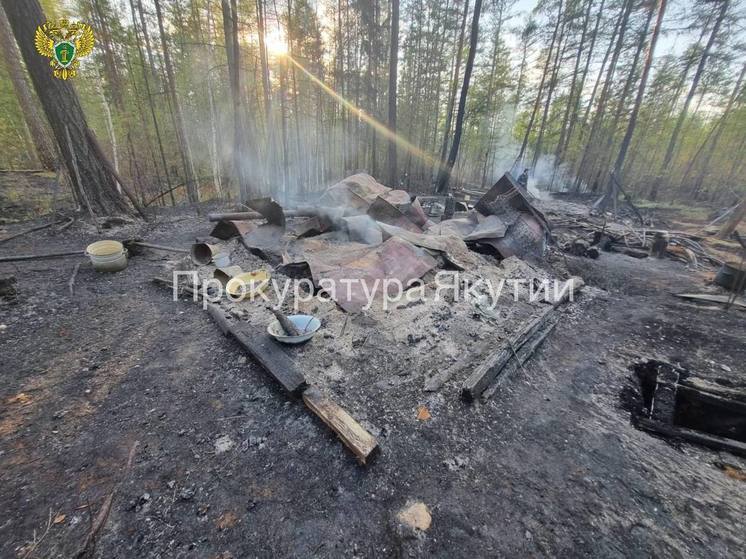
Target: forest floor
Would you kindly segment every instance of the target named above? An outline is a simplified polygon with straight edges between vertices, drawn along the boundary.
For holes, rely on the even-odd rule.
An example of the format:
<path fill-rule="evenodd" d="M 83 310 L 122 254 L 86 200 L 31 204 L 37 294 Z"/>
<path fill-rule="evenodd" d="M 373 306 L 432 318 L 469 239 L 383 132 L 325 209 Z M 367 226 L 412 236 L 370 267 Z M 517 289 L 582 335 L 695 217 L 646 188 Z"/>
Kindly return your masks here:
<path fill-rule="evenodd" d="M 603 252 L 597 261 L 567 257 L 570 270 L 583 276 L 592 288 L 576 301 L 534 357 L 485 403 L 465 404 L 458 397 L 458 381 L 428 393 L 416 373 L 391 383 L 360 380 L 372 357 L 350 337 L 346 366 L 356 366 L 355 383 L 334 385 L 335 397 L 378 438 L 382 454 L 363 467 L 299 401 L 289 400 L 236 344 L 222 336 L 198 304 L 171 300 L 170 293 L 148 281 L 169 267 L 170 254 L 150 252 L 132 259 L 126 272 L 104 275 L 82 265 L 72 297 L 67 286 L 76 259 L 0 264 L 0 275 L 14 274 L 18 280 L 17 301 L 0 304 L 0 511 L 0 557 L 71 557 L 80 547 L 108 494 L 121 480 L 108 519 L 95 543 L 95 557 L 212 557 L 561 556 L 737 556 L 746 546 L 746 484 L 714 465 L 720 461 L 746 470 L 746 459 L 692 445 L 666 441 L 632 427 L 622 395 L 632 382 L 631 365 L 651 357 L 683 366 L 698 376 L 746 386 L 746 312 L 691 304 L 671 293 L 701 291 L 708 275 L 671 260 L 639 259 Z M 120 233 L 160 244 L 185 246 L 211 229 L 204 219 L 182 212 L 164 212 L 156 221 Z M 92 228 L 77 224 L 57 236 L 48 229 L 9 241 L 0 248 L 2 255 L 78 249 L 101 237 Z M 424 533 L 402 529 L 396 515 L 409 501 L 426 503 L 433 523 Z M 387 324 L 353 316 L 350 327 L 368 328 L 372 338 L 387 331 Z M 469 369 L 484 356 L 462 349 L 458 357 Z M 133 442 L 139 441 L 129 476 L 122 476 Z M 416 419 L 420 404 L 432 414 L 426 422 Z"/>

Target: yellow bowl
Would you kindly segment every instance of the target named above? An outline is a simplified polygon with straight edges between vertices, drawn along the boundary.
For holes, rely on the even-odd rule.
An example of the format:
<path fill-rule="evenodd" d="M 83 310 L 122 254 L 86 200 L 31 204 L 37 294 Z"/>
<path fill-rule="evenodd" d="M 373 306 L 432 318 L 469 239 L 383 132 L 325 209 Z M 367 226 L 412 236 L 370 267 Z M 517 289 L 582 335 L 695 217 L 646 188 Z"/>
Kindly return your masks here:
<path fill-rule="evenodd" d="M 248 299 L 253 299 L 267 288 L 271 277 L 268 271 L 262 270 L 255 271 L 238 274 L 229 280 L 226 286 L 226 290 L 230 298 L 236 301 L 242 301 Z"/>

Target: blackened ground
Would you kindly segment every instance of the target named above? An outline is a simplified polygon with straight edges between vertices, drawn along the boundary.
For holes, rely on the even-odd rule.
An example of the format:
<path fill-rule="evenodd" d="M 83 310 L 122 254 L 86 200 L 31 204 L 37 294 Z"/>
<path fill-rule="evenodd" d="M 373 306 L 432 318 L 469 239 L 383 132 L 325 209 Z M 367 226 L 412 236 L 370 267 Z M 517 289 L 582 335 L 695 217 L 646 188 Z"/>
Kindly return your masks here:
<path fill-rule="evenodd" d="M 336 396 L 351 413 L 376 430 L 383 452 L 373 464 L 362 468 L 320 422 L 312 418 L 300 402 L 288 400 L 234 344 L 222 337 L 203 311 L 191 302 L 171 302 L 170 293 L 148 283 L 169 256 L 151 252 L 132 260 L 126 272 L 104 276 L 81 266 L 74 298 L 66 288 L 75 261 L 63 260 L 0 265 L 0 274 L 14 273 L 19 281 L 18 302 L 0 307 L 1 387 L 0 462 L 0 557 L 24 556 L 34 538 L 42 538 L 32 557 L 69 557 L 78 549 L 107 493 L 120 478 L 131 444 L 140 441 L 130 477 L 122 484 L 93 553 L 94 557 L 421 556 L 737 556 L 746 548 L 746 485 L 712 465 L 719 461 L 746 468 L 743 459 L 685 444 L 673 444 L 634 429 L 619 397 L 632 379 L 631 365 L 639 359 L 656 358 L 681 365 L 703 377 L 727 377 L 735 385 L 746 383 L 746 313 L 698 306 L 673 297 L 671 292 L 701 290 L 704 279 L 676 263 L 605 254 L 597 261 L 570 260 L 570 266 L 604 291 L 573 305 L 536 356 L 485 404 L 466 405 L 457 396 L 461 379 L 453 379 L 436 394 L 425 394 L 420 383 L 402 383 L 394 397 L 380 398 L 373 377 L 368 387 L 336 388 Z M 1 254 L 76 248 L 98 237 L 77 225 L 58 237 L 45 230 L 0 246 Z M 210 230 L 203 220 L 170 215 L 138 232 L 150 242 L 183 245 Z M 432 528 L 416 536 L 397 525 L 395 514 L 409 501 L 422 501 L 432 510 Z M 417 406 L 426 404 L 433 418 L 423 422 L 416 420 Z M 483 356 L 463 354 L 476 365 Z M 50 515 L 59 521 L 45 533 Z"/>

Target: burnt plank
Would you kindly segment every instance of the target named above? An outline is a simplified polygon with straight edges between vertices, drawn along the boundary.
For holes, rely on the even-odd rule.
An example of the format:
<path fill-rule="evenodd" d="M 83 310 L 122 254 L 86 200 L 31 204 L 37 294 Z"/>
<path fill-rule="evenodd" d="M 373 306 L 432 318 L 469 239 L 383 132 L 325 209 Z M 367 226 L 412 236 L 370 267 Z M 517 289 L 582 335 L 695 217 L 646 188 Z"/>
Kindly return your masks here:
<path fill-rule="evenodd" d="M 552 331 L 559 321 L 560 316 L 556 313 L 552 313 L 548 319 L 543 323 L 541 328 L 519 349 L 518 349 L 513 357 L 506 365 L 495 380 L 494 385 L 496 387 L 504 383 L 518 370 L 528 361 L 545 339 Z"/>
<path fill-rule="evenodd" d="M 515 353 L 544 326 L 554 308 L 548 306 L 542 313 L 514 336 L 512 340 L 497 352 L 491 355 L 475 369 L 473 373 L 467 378 L 462 387 L 462 398 L 467 401 L 473 401 L 493 382 L 513 357 Z"/>
<path fill-rule="evenodd" d="M 274 342 L 265 332 L 249 331 L 246 326 L 233 324 L 221 308 L 216 305 L 209 304 L 206 309 L 224 334 L 233 337 L 251 356 L 258 363 L 291 394 L 298 395 L 306 388 L 306 381 L 304 376 L 293 362 L 275 341 Z"/>
<path fill-rule="evenodd" d="M 473 401 L 483 393 L 487 388 L 501 373 L 516 354 L 521 355 L 520 349 L 529 342 L 531 342 L 523 353 L 526 357 L 519 357 L 518 366 L 522 365 L 540 344 L 553 328 L 554 324 L 547 328 L 547 324 L 557 319 L 553 314 L 557 312 L 556 308 L 570 300 L 570 295 L 581 291 L 584 286 L 584 281 L 578 277 L 574 276 L 568 279 L 568 289 L 564 289 L 561 293 L 555 293 L 555 300 L 548 306 L 540 311 L 540 314 L 519 331 L 495 353 L 488 356 L 463 383 L 461 391 L 462 398 L 466 401 Z"/>
<path fill-rule="evenodd" d="M 306 379 L 295 364 L 273 340 L 265 333 L 258 334 L 254 332 L 248 332 L 244 329 L 233 327 L 230 333 L 245 350 L 282 385 L 285 390 L 294 395 L 300 394 L 306 388 Z"/>

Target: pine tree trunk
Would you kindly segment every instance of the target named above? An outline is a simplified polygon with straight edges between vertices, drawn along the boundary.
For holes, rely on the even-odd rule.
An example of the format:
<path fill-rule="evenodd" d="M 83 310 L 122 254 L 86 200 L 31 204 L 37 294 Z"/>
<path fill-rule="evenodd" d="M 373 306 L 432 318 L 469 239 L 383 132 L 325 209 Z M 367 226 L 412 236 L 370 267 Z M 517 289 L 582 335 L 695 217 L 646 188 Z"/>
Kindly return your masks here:
<path fill-rule="evenodd" d="M 561 48 L 564 38 L 564 33 L 566 16 L 563 12 L 563 2 L 560 0 L 558 14 L 558 22 L 562 22 L 560 28 L 553 70 L 550 80 L 544 108 L 535 146 L 534 153 L 531 165 L 531 170 L 534 171 L 542 154 L 543 141 L 546 125 L 550 110 L 553 93 L 557 83 L 559 70 L 565 49 Z"/>
<path fill-rule="evenodd" d="M 35 100 L 26 79 L 12 31 L 4 10 L 0 9 L 0 46 L 3 52 L 3 59 L 25 121 L 34 144 L 35 152 L 43 168 L 50 170 L 56 170 L 56 157 L 55 148 L 50 138 L 50 133 L 47 125 L 39 113 Z"/>
<path fill-rule="evenodd" d="M 474 11 L 472 21 L 470 39 L 470 48 L 466 63 L 463 83 L 461 92 L 456 120 L 453 143 L 451 147 L 445 168 L 441 167 L 436 184 L 436 193 L 440 195 L 446 195 L 448 192 L 448 185 L 451 173 L 457 158 L 462 134 L 468 91 L 475 57 L 477 48 L 479 29 L 479 22 L 482 4 L 482 0 L 475 0 Z"/>
<path fill-rule="evenodd" d="M 587 170 L 587 166 L 592 152 L 594 152 L 596 147 L 596 137 L 603 121 L 617 63 L 623 46 L 625 33 L 627 29 L 629 18 L 634 4 L 633 0 L 625 0 L 617 24 L 618 33 L 609 65 L 607 69 L 605 82 L 600 94 L 587 142 L 581 158 L 576 177 L 576 190 L 578 190 Z M 594 175 L 588 175 L 590 178 Z"/>
<path fill-rule="evenodd" d="M 167 39 L 164 28 L 160 0 L 154 1 L 162 48 L 166 75 L 167 88 L 172 107 L 177 141 L 184 169 L 186 186 L 188 199 L 191 204 L 199 203 L 199 186 L 194 168 L 193 161 L 184 124 L 182 111 L 180 102 L 176 93 L 175 78 Z"/>
<path fill-rule="evenodd" d="M 159 126 L 155 111 L 148 73 L 145 57 L 142 49 L 137 28 L 137 21 L 134 0 L 130 0 L 130 5 L 135 36 L 135 40 L 137 44 L 139 58 L 143 74 L 143 78 L 150 112 L 152 119 L 161 161 L 165 175 L 167 189 L 172 206 L 175 206 L 175 199 L 165 154 Z M 138 0 L 138 8 L 140 11 L 140 20 L 143 32 L 143 37 L 146 37 L 142 9 L 140 1 Z M 152 60 L 152 54 L 148 47 L 148 60 Z M 145 42 L 148 46 L 150 41 L 146 38 Z M 154 167 L 156 167 L 154 160 Z"/>
<path fill-rule="evenodd" d="M 613 202 L 616 202 L 618 187 L 616 181 L 623 181 L 622 173 L 627 152 L 629 148 L 635 129 L 639 113 L 645 93 L 647 82 L 652 64 L 655 49 L 660 33 L 662 22 L 666 7 L 666 0 L 658 0 L 658 11 L 655 26 L 650 41 L 639 85 L 632 112 L 629 118 L 625 135 L 621 143 L 619 152 L 616 159 L 613 170 L 613 176 L 609 177 L 609 186 L 607 191 L 610 195 Z M 608 199 L 604 198 L 603 206 L 607 203 Z"/>
<path fill-rule="evenodd" d="M 586 42 L 593 0 L 587 0 L 587 6 L 584 16 L 581 37 L 579 43 L 569 92 L 562 123 L 559 140 L 555 152 L 555 159 L 554 163 L 555 169 L 561 165 L 572 128 L 571 127 L 570 116 L 572 111 L 577 105 L 575 102 L 575 92 L 578 91 L 578 99 L 582 95 L 583 83 L 581 82 L 578 89 L 581 61 Z M 603 0 L 600 9 L 603 10 Z M 591 43 L 591 51 L 593 47 L 593 43 Z M 577 116 L 573 114 L 573 119 Z M 590 62 L 590 54 L 588 60 Z"/>
<path fill-rule="evenodd" d="M 673 153 L 679 138 L 679 134 L 686 118 L 691 103 L 698 86 L 714 43 L 724 19 L 731 0 L 723 0 L 718 17 L 713 28 L 704 50 L 700 59 L 693 79 L 682 108 L 671 135 L 665 155 L 661 164 L 661 173 L 666 173 L 673 157 Z"/>
<path fill-rule="evenodd" d="M 388 128 L 392 134 L 397 134 L 397 94 L 399 35 L 399 0 L 392 0 L 391 9 L 391 29 L 389 59 L 388 108 Z M 398 188 L 399 184 L 398 176 L 397 147 L 396 143 L 393 139 L 389 139 L 388 146 L 387 171 L 388 185 L 392 188 Z"/>
<path fill-rule="evenodd" d="M 622 91 L 619 96 L 611 123 L 606 129 L 606 140 L 604 148 L 600 152 L 596 162 L 594 171 L 600 174 L 605 173 L 610 166 L 613 155 L 613 149 L 620 121 L 627 106 L 628 98 L 633 88 L 637 75 L 640 58 L 646 46 L 648 33 L 652 19 L 655 14 L 654 5 L 651 5 L 642 30 L 641 31 L 631 66 L 624 83 Z"/>
<path fill-rule="evenodd" d="M 544 88 L 551 64 L 552 56 L 556 42 L 561 22 L 561 18 L 563 2 L 564 1 L 560 0 L 557 20 L 553 32 L 552 37 L 547 55 L 547 59 L 544 66 L 536 97 L 519 152 L 513 165 L 513 170 L 523 159 L 526 152 L 531 131 L 540 106 Z"/>
<path fill-rule="evenodd" d="M 712 48 L 717 37 L 721 26 L 727 12 L 729 5 L 729 0 L 722 0 L 722 4 L 716 21 L 711 32 L 707 43 L 700 58 L 698 66 L 684 104 L 680 113 L 668 144 L 660 170 L 661 176 L 667 175 L 684 121 L 686 119 L 689 107 L 693 99 L 702 76 Z M 658 191 L 658 181 L 656 181 L 653 189 L 650 195 L 651 199 L 656 200 Z"/>
<path fill-rule="evenodd" d="M 746 64 L 744 64 L 732 92 L 727 105 L 723 112 L 719 122 L 716 124 L 713 136 L 705 155 L 704 160 L 701 165 L 701 169 L 694 185 L 694 193 L 698 192 L 701 187 L 708 170 L 710 161 L 718 146 L 723 130 L 727 127 L 728 119 L 737 100 L 742 91 L 743 82 L 746 75 Z"/>
<path fill-rule="evenodd" d="M 1 0 L 11 27 L 16 38 L 34 86 L 55 137 L 63 160 L 71 177 L 76 177 L 76 168 L 80 180 L 75 180 L 76 188 L 82 199 L 87 199 L 93 212 L 99 214 L 132 213 L 132 209 L 117 191 L 115 172 L 87 124 L 86 118 L 72 83 L 55 78 L 47 60 L 36 52 L 34 41 L 36 28 L 47 20 L 37 0 L 27 0 L 21 3 L 14 0 Z M 126 193 L 135 208 L 141 210 L 133 193 L 126 188 Z"/>
<path fill-rule="evenodd" d="M 459 79 L 466 25 L 469 9 L 469 0 L 465 0 L 463 12 L 456 49 L 454 69 L 448 100 L 447 111 L 440 157 L 441 162 L 445 162 L 448 151 L 451 130 Z"/>
<path fill-rule="evenodd" d="M 263 0 L 257 0 L 256 4 L 257 8 L 257 17 L 259 44 L 260 58 L 262 73 L 262 87 L 266 120 L 265 124 L 269 135 L 270 131 L 270 116 L 271 108 L 269 74 L 269 70 L 267 56 L 267 51 L 265 41 L 265 21 Z M 234 11 L 234 20 L 238 17 Z"/>
<path fill-rule="evenodd" d="M 222 0 L 221 4 L 223 13 L 223 19 L 226 53 L 229 73 L 231 97 L 233 106 L 234 132 L 233 161 L 239 187 L 240 199 L 245 200 L 254 196 L 254 190 L 250 187 L 244 162 L 246 147 L 246 133 L 244 123 L 244 116 L 240 80 L 240 51 L 238 47 L 236 0 Z"/>

